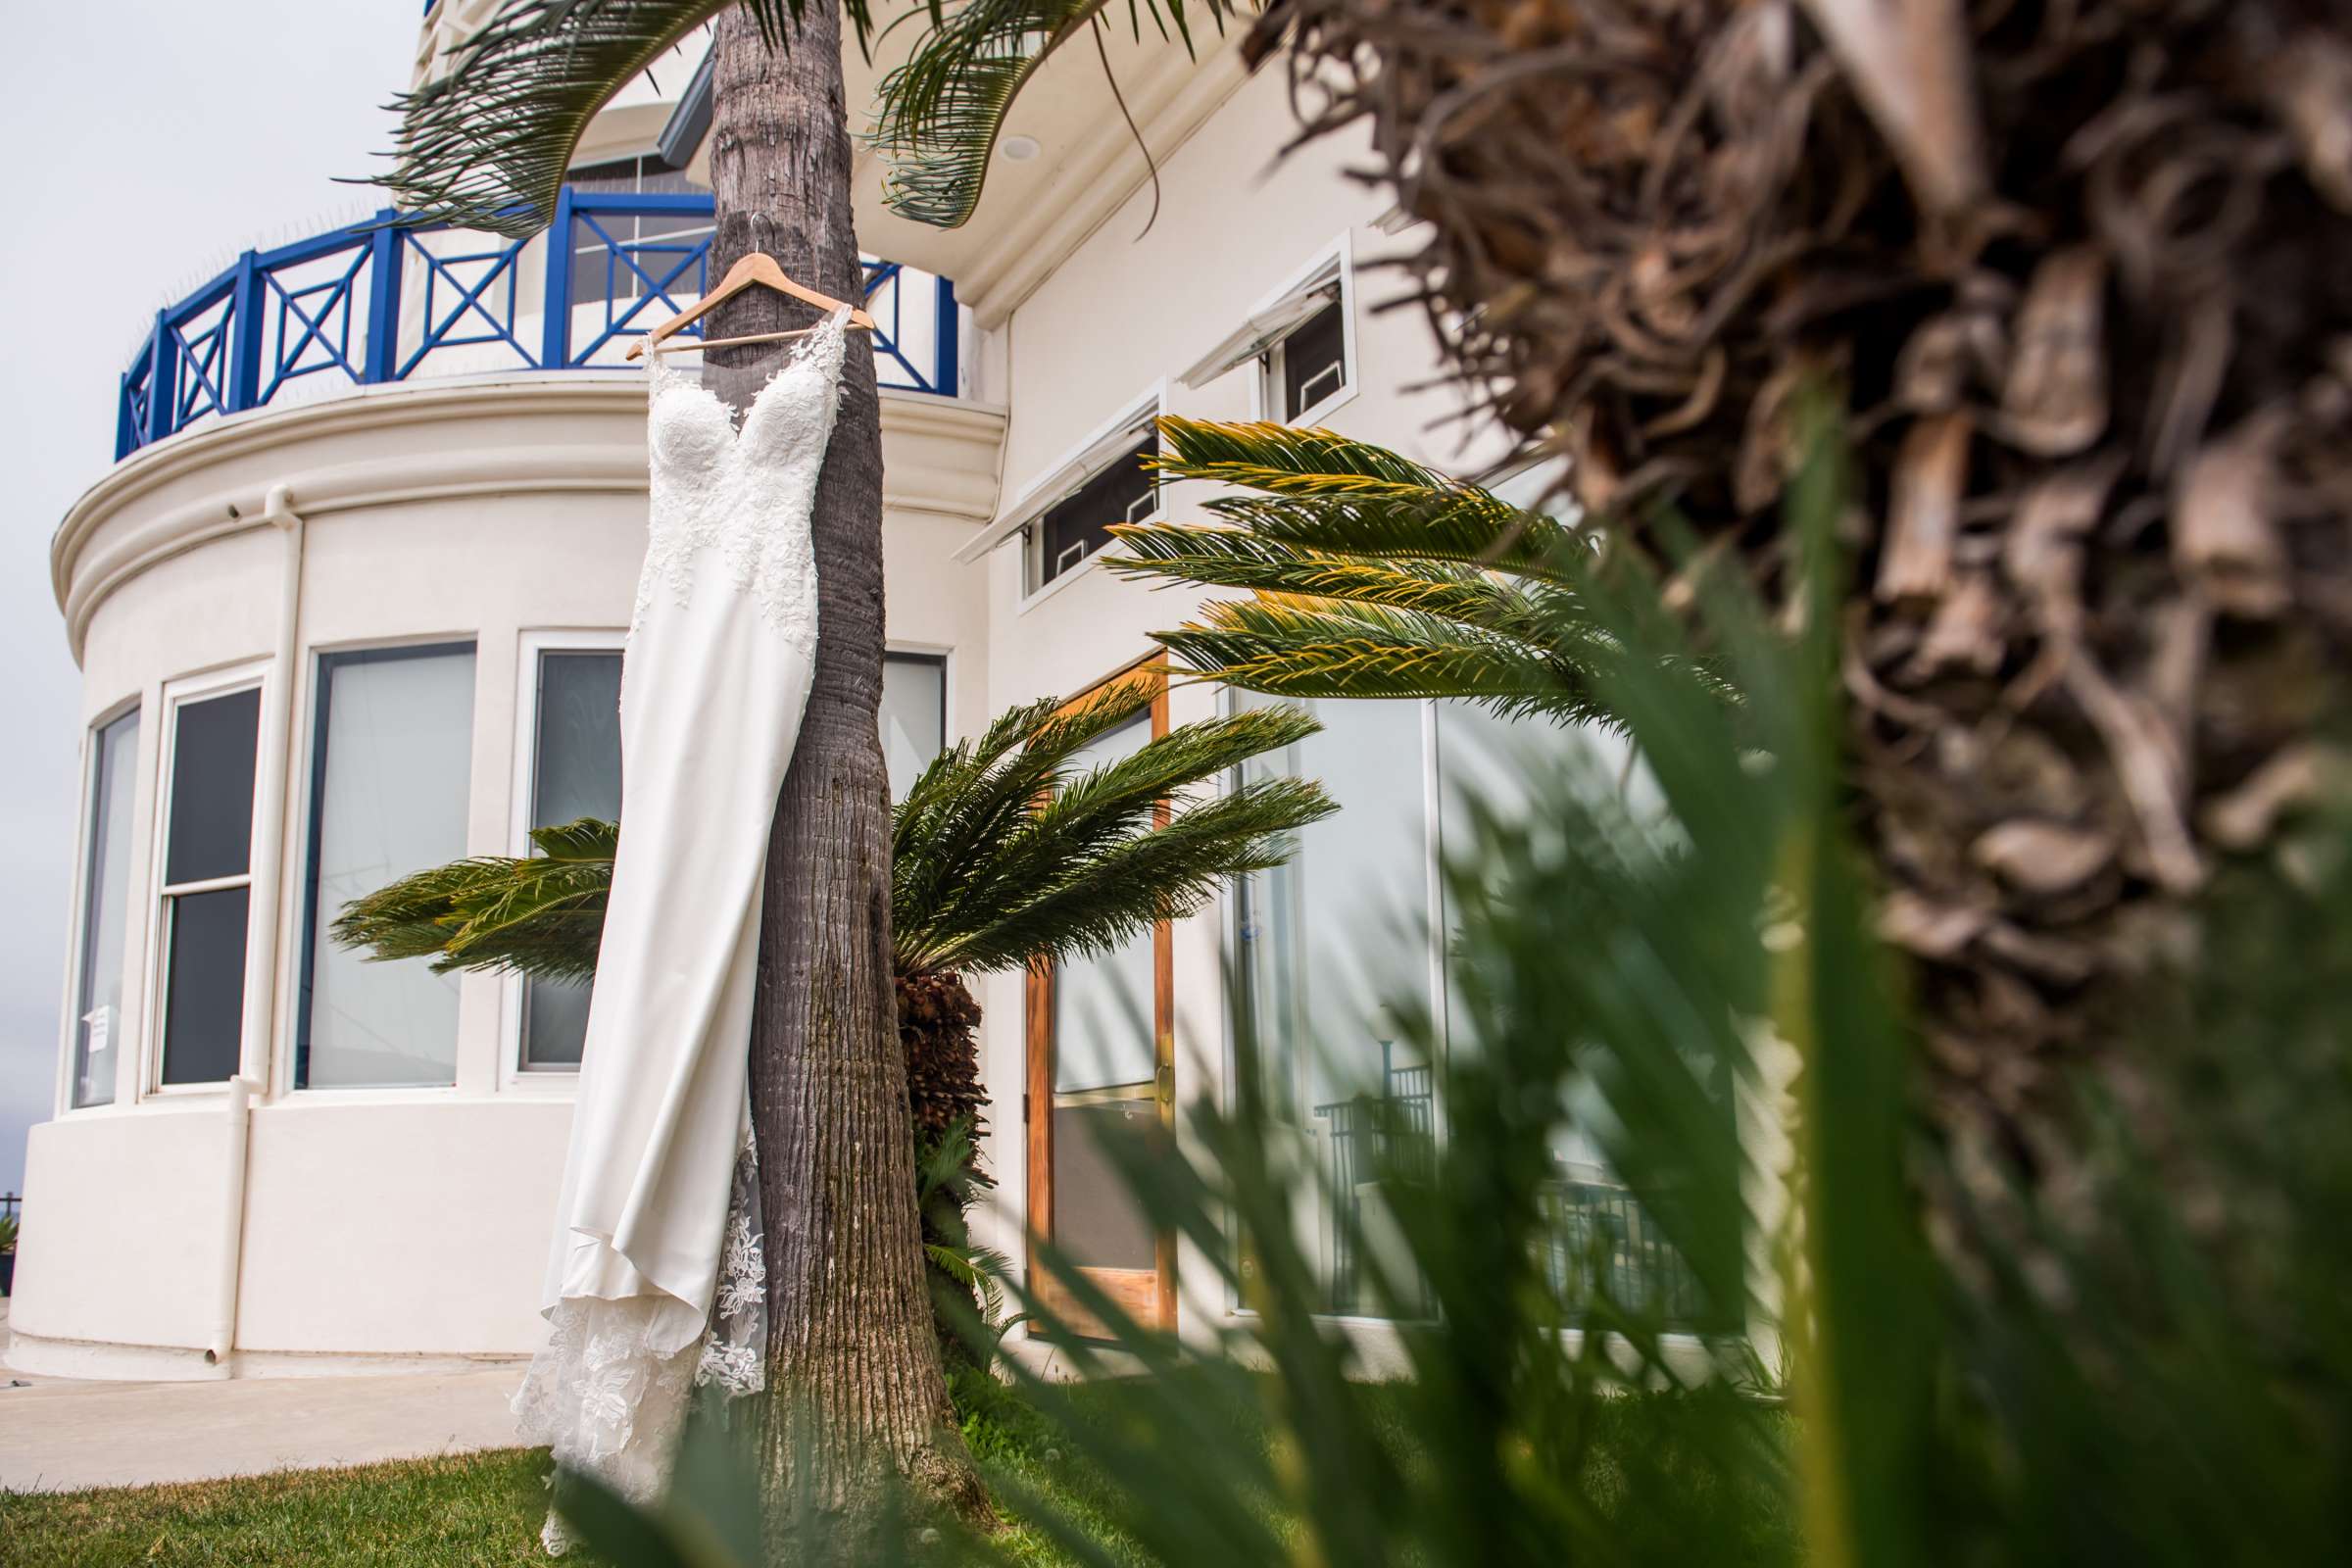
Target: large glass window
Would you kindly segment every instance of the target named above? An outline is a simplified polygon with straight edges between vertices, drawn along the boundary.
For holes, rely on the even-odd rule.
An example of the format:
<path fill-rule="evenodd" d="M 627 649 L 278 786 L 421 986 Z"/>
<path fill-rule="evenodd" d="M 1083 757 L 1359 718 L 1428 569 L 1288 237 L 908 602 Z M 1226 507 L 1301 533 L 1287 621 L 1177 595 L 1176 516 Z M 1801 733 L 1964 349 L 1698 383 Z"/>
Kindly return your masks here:
<path fill-rule="evenodd" d="M 542 649 L 537 655 L 528 792 L 531 827 L 558 825 L 585 816 L 616 821 L 621 809 L 621 749 L 618 709 L 623 655 L 616 649 Z M 879 724 L 893 800 L 901 799 L 916 775 L 945 746 L 945 658 L 936 655 L 893 654 L 886 656 Z M 524 1071 L 574 1071 L 582 1060 L 590 993 L 587 982 L 523 981 L 520 1066 Z"/>
<path fill-rule="evenodd" d="M 323 931 L 349 902 L 416 870 L 447 862 L 466 853 L 475 659 L 470 643 L 332 654 L 319 658 L 311 818 L 306 949 L 295 1081 L 304 1088 L 440 1086 L 455 1082 L 459 991 L 457 975 L 434 973 L 423 958 L 382 964 L 323 939 Z"/>
<path fill-rule="evenodd" d="M 177 703 L 172 711 L 161 920 L 163 962 L 159 1083 L 167 1087 L 223 1082 L 239 1070 L 241 1055 L 260 689 L 248 689 Z"/>
<path fill-rule="evenodd" d="M 583 817 L 617 820 L 621 803 L 621 754 L 618 711 L 622 656 L 619 650 L 549 650 L 538 654 L 530 804 L 530 827 L 556 826 Z M 586 982 L 525 980 L 523 989 L 521 1068 L 526 1071 L 577 1070 L 584 1046 L 590 989 Z"/>
<path fill-rule="evenodd" d="M 1272 1152 L 1296 1168 L 1320 1170 L 1330 1200 L 1298 1217 L 1325 1280 L 1329 1308 L 1342 1313 L 1371 1313 L 1383 1307 L 1367 1287 L 1357 1249 L 1394 1235 L 1383 1184 L 1397 1162 L 1428 1149 L 1433 1100 L 1430 1065 L 1414 1056 L 1387 1004 L 1400 993 L 1426 990 L 1430 968 L 1427 929 L 1429 840 L 1425 797 L 1424 705 L 1408 702 L 1340 701 L 1307 704 L 1325 729 L 1286 752 L 1252 760 L 1250 777 L 1284 773 L 1320 779 L 1342 809 L 1300 831 L 1288 863 L 1245 881 L 1239 933 L 1250 1016 L 1263 1058 L 1268 1100 L 1289 1148 Z M 1273 700 L 1237 693 L 1247 707 Z"/>
<path fill-rule="evenodd" d="M 75 1039 L 70 1104 L 76 1107 L 111 1103 L 115 1100 L 118 1053 L 124 1038 L 122 1011 L 129 851 L 140 714 L 135 709 L 97 728 L 92 737 L 84 851 L 84 888 L 75 1010 Z"/>
<path fill-rule="evenodd" d="M 1412 1056 L 1383 1000 L 1404 996 L 1431 1005 L 1446 1050 L 1470 1044 L 1445 1040 L 1448 910 L 1429 923 L 1434 781 L 1436 844 L 1465 839 L 1470 798 L 1502 814 L 1528 809 L 1531 769 L 1575 772 L 1631 792 L 1637 811 L 1655 795 L 1618 738 L 1591 728 L 1562 727 L 1544 719 L 1503 720 L 1471 704 L 1331 700 L 1307 704 L 1326 728 L 1283 755 L 1253 760 L 1250 776 L 1283 773 L 1319 779 L 1343 809 L 1303 830 L 1287 864 L 1244 881 L 1238 929 L 1246 1016 L 1263 1054 L 1269 1101 L 1295 1162 L 1320 1170 L 1327 1199 L 1303 1198 L 1299 1230 L 1312 1241 L 1331 1311 L 1368 1314 L 1388 1307 L 1369 1293 L 1361 1251 L 1400 1246 L 1382 1190 L 1386 1180 L 1411 1177 L 1443 1132 L 1435 1112 L 1431 1064 Z M 1592 1131 L 1601 1107 L 1576 1103 L 1553 1140 L 1554 1182 L 1546 1199 L 1554 1225 L 1546 1264 L 1570 1300 L 1604 1283 L 1619 1302 L 1658 1304 L 1671 1320 L 1696 1324 L 1707 1317 L 1690 1275 L 1608 1168 Z M 1246 706 L 1272 700 L 1236 694 Z"/>

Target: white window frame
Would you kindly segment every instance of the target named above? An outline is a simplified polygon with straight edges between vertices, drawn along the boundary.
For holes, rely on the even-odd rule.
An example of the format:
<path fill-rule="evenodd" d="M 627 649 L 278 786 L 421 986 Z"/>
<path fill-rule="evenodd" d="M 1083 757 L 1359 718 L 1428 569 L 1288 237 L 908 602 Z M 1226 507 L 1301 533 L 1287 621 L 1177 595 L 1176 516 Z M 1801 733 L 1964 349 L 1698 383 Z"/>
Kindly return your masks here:
<path fill-rule="evenodd" d="M 529 834 L 536 778 L 538 724 L 538 678 L 543 654 L 618 652 L 626 648 L 626 628 L 528 629 L 520 634 L 517 648 L 509 841 L 512 855 L 524 858 L 533 852 Z M 526 979 L 520 975 L 501 975 L 500 1091 L 570 1099 L 576 1094 L 578 1068 L 550 1067 L 526 1068 L 522 1061 Z"/>
<path fill-rule="evenodd" d="M 135 692 L 100 710 L 84 724 L 82 744 L 79 833 L 71 894 L 70 940 L 61 1015 L 61 1034 L 53 1114 L 59 1117 L 119 1110 L 137 1100 L 136 1090 L 125 1100 L 121 1079 L 123 1062 L 140 1060 L 133 1013 L 144 1006 L 144 998 L 128 996 L 138 977 L 129 946 L 130 932 L 126 923 L 123 962 L 126 1004 L 114 1024 L 125 1038 L 113 1042 L 117 1062 L 115 1093 L 106 1102 L 78 1106 L 74 1103 L 74 1068 L 79 1042 L 79 1006 L 89 932 L 92 864 L 97 814 L 101 733 L 127 715 L 138 714 L 141 730 L 130 760 L 133 793 L 123 853 L 132 856 L 138 834 L 139 793 L 145 782 L 142 761 L 150 739 L 143 692 Z M 144 870 L 134 854 L 125 875 L 126 906 L 132 892 L 145 884 Z"/>
<path fill-rule="evenodd" d="M 1156 380 L 1045 466 L 993 522 L 956 551 L 954 559 L 965 564 L 977 561 L 1019 535 L 1022 558 L 1015 614 L 1025 613 L 1091 571 L 1102 554 L 1100 550 L 1049 582 L 1031 587 L 1031 533 L 1046 512 L 1103 471 L 1106 465 L 1135 444 L 1165 410 L 1167 382 Z M 1132 520 L 1138 524 L 1161 520 L 1165 515 L 1165 484 L 1154 484 L 1152 511 Z"/>
<path fill-rule="evenodd" d="M 318 944 L 306 922 L 307 890 L 317 848 L 314 833 L 318 806 L 318 749 L 327 742 L 319 706 L 325 662 L 332 657 L 396 650 L 466 646 L 475 658 L 474 727 L 469 731 L 468 808 L 471 811 L 473 766 L 478 760 L 484 635 L 475 629 L 451 630 L 313 644 L 302 650 L 303 684 L 295 691 L 302 704 L 302 745 L 287 760 L 299 768 L 300 789 L 289 797 L 296 814 L 287 823 L 294 851 L 285 858 L 286 931 L 291 934 L 284 971 L 284 1030 L 275 1032 L 273 1043 L 283 1055 L 277 1066 L 285 1097 L 311 1103 L 400 1103 L 471 1098 L 474 1093 L 467 1081 L 466 1008 L 461 1000 L 453 1083 L 443 1085 L 367 1085 L 315 1087 L 299 1081 L 298 1065 L 306 1024 L 303 994 L 307 965 L 316 961 Z"/>
<path fill-rule="evenodd" d="M 141 971 L 147 994 L 141 1003 L 139 1099 L 224 1096 L 227 1079 L 170 1086 L 160 1080 L 169 1042 L 164 1039 L 164 1013 L 169 998 L 170 902 L 190 894 L 253 886 L 253 853 L 262 827 L 263 772 L 268 754 L 268 735 L 257 725 L 255 782 L 249 826 L 248 868 L 244 874 L 182 884 L 165 883 L 170 848 L 170 817 L 176 767 L 176 721 L 181 706 L 255 689 L 265 725 L 270 711 L 270 662 L 265 659 L 165 683 L 158 705 L 156 786 L 151 808 L 144 948 Z M 252 1037 L 254 970 L 253 920 L 259 909 L 258 896 L 278 897 L 280 889 L 249 896 L 245 956 L 245 1004 L 241 1011 L 237 1073 L 252 1077 L 257 1044 Z"/>
<path fill-rule="evenodd" d="M 1251 418 L 1295 425 L 1314 425 L 1355 398 L 1363 381 L 1357 335 L 1351 231 L 1341 232 L 1256 304 L 1240 325 L 1178 378 L 1187 387 L 1199 389 L 1248 364 L 1255 363 L 1250 384 Z M 1321 291 L 1336 286 L 1343 337 L 1342 384 L 1290 418 L 1281 414 L 1284 345 L 1290 336 L 1324 308 L 1310 303 Z"/>

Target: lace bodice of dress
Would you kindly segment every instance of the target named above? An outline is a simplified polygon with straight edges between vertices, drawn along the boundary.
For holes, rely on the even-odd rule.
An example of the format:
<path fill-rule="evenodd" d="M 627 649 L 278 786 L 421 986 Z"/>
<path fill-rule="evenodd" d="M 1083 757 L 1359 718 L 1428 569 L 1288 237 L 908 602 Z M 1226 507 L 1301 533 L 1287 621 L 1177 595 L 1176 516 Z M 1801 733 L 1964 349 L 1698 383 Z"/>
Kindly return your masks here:
<path fill-rule="evenodd" d="M 846 307 L 808 332 L 753 401 L 738 432 L 728 407 L 695 372 L 669 365 L 660 353 L 649 356 L 650 523 L 632 628 L 633 636 L 659 593 L 669 592 L 682 607 L 692 595 L 698 557 L 718 550 L 735 589 L 753 594 L 767 624 L 812 651 L 817 628 L 810 519 L 816 479 L 824 459 L 837 407 L 848 313 Z"/>

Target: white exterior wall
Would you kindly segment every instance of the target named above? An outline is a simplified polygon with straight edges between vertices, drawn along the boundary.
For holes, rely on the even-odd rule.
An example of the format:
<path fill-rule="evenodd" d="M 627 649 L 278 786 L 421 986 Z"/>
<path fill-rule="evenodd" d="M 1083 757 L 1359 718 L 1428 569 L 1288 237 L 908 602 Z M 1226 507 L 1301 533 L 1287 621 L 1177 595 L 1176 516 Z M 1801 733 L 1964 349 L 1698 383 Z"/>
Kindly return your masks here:
<path fill-rule="evenodd" d="M 642 377 L 578 371 L 393 386 L 293 410 L 262 409 L 160 444 L 118 466 L 67 518 L 53 552 L 68 628 L 83 660 L 85 718 L 94 723 L 141 704 L 116 1102 L 70 1109 L 74 974 L 63 999 L 57 1118 L 31 1132 L 11 1361 L 28 1370 L 140 1376 L 210 1376 L 528 1353 L 541 1336 L 536 1299 L 569 1122 L 571 1075 L 515 1071 L 508 979 L 462 978 L 455 1085 L 429 1089 L 296 1090 L 292 1086 L 318 653 L 340 648 L 470 639 L 476 651 L 466 853 L 517 854 L 515 797 L 528 715 L 516 711 L 523 637 L 544 630 L 617 633 L 627 625 L 644 543 L 645 463 Z M 263 518 L 273 488 L 303 524 L 289 738 L 273 767 L 283 786 L 270 1029 L 246 1043 L 245 1070 L 264 1086 L 250 1121 L 233 1356 L 208 1363 L 232 1163 L 227 1096 L 220 1089 L 153 1091 L 157 829 L 167 684 L 212 670 L 274 667 L 289 532 Z M 885 393 L 887 608 L 894 646 L 948 655 L 951 730 L 981 722 L 988 702 L 980 570 L 952 555 L 994 505 L 1000 413 L 970 404 Z M 262 758 L 270 770 L 271 694 L 265 690 Z"/>
<path fill-rule="evenodd" d="M 1440 362 L 1433 336 L 1417 309 L 1374 314 L 1370 305 L 1400 290 L 1402 277 L 1374 264 L 1399 244 L 1377 226 L 1386 205 L 1341 172 L 1367 156 L 1355 136 L 1309 146 L 1275 164 L 1272 154 L 1296 132 L 1283 82 L 1275 73 L 1247 79 L 1174 153 L 1160 156 L 1159 218 L 1144 234 L 1153 193 L 1139 188 L 984 341 L 978 365 L 1009 409 L 1001 517 L 1021 512 L 1023 498 L 1123 409 L 1158 385 L 1166 413 L 1209 420 L 1272 416 L 1257 404 L 1257 368 L 1249 364 L 1195 391 L 1177 378 L 1344 236 L 1352 253 L 1353 394 L 1315 422 L 1464 473 L 1502 460 L 1509 447 L 1494 436 L 1465 446 L 1459 423 L 1432 429 L 1461 407 L 1454 394 L 1399 390 L 1435 377 Z M 1156 650 L 1149 634 L 1189 617 L 1202 594 L 1119 579 L 1090 560 L 1032 597 L 1017 535 L 988 557 L 990 707 L 996 710 L 1048 695 L 1071 695 Z M 996 1109 L 984 1152 L 997 1181 L 983 1241 L 1020 1259 L 1028 1175 L 1020 1115 L 1026 1055 L 1022 975 L 990 976 L 983 986 L 985 1073 Z M 1223 1101 L 1228 1048 L 1221 959 L 1228 912 L 1221 899 L 1174 931 L 1176 1095 L 1180 1106 L 1207 1094 Z M 1187 1246 L 1178 1262 L 1181 1325 L 1191 1331 L 1225 1316 L 1228 1304 L 1210 1267 Z M 1170 691 L 1170 724 L 1214 716 L 1220 698 L 1210 685 L 1176 683 Z M 1169 491 L 1169 517 L 1197 516 L 1201 485 Z M 1394 1336 L 1385 1326 L 1363 1325 L 1369 1348 Z"/>

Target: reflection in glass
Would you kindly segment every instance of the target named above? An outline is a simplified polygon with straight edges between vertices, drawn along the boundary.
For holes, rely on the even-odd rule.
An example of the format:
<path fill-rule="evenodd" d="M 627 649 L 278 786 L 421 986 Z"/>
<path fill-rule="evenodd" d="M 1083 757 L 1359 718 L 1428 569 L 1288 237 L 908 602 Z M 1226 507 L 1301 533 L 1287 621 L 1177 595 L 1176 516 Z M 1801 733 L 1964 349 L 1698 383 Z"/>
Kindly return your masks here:
<path fill-rule="evenodd" d="M 1156 1064 L 1153 1026 L 1154 937 L 1146 929 L 1107 953 L 1073 957 L 1056 964 L 1053 978 L 1054 1091 L 1060 1093 L 1152 1082 Z M 1148 711 L 1082 747 L 1072 759 L 1073 776 L 1136 754 L 1152 738 Z"/>
<path fill-rule="evenodd" d="M 474 650 L 463 645 L 326 655 L 320 659 L 311 854 L 311 919 L 296 1082 L 306 1088 L 449 1085 L 455 1081 L 459 988 L 456 974 L 435 974 L 423 958 L 379 963 L 323 939 L 323 930 L 349 902 L 416 870 L 448 862 L 466 853 L 474 673 Z"/>
<path fill-rule="evenodd" d="M 621 812 L 621 753 L 618 711 L 622 660 L 618 650 L 543 651 L 539 657 L 530 818 L 532 828 L 559 825 L 585 816 L 615 821 Z M 524 982 L 522 1065 L 523 1070 L 575 1070 L 583 1057 L 590 991 L 588 982 L 534 980 Z"/>
<path fill-rule="evenodd" d="M 1427 985 L 1428 833 L 1425 808 L 1423 705 L 1411 702 L 1319 701 L 1304 704 L 1325 728 L 1285 753 L 1255 759 L 1244 771 L 1249 779 L 1287 774 L 1320 780 L 1342 809 L 1302 830 L 1287 864 L 1244 880 L 1241 904 L 1241 968 L 1249 1014 L 1263 1056 L 1268 1102 L 1292 1145 L 1273 1153 L 1301 1170 L 1299 1233 L 1313 1240 L 1332 1310 L 1358 1314 L 1386 1310 L 1367 1288 L 1359 1249 L 1395 1245 L 1385 1185 L 1393 1176 L 1426 1166 L 1433 1119 L 1431 1073 L 1414 1055 L 1386 1001 L 1410 995 Z M 1270 705 L 1277 700 L 1236 693 L 1242 706 Z M 1320 1171 L 1321 1189 L 1304 1171 Z"/>
<path fill-rule="evenodd" d="M 139 725 L 137 709 L 99 728 L 93 740 L 80 961 L 75 1011 L 75 1045 L 70 1102 L 76 1107 L 110 1103 L 115 1100 L 117 1056 L 122 1042 L 122 1003 L 130 836 Z"/>
<path fill-rule="evenodd" d="M 1470 806 L 1476 800 L 1494 818 L 1531 828 L 1538 855 L 1547 853 L 1536 792 L 1538 781 L 1567 789 L 1592 806 L 1621 808 L 1628 832 L 1663 831 L 1663 798 L 1626 737 L 1592 725 L 1562 726 L 1543 719 L 1507 720 L 1475 704 L 1445 702 L 1435 705 L 1443 845 L 1449 856 L 1474 853 Z M 1620 1306 L 1660 1311 L 1671 1322 L 1691 1325 L 1713 1322 L 1692 1273 L 1625 1186 L 1609 1170 L 1602 1143 L 1610 1121 L 1606 1099 L 1591 1080 L 1581 1078 L 1570 1090 L 1567 1117 L 1551 1136 L 1553 1181 L 1543 1199 L 1549 1226 L 1543 1262 L 1553 1289 L 1569 1303 L 1588 1301 L 1603 1291 Z M 1448 913 L 1448 952 L 1455 922 Z"/>

